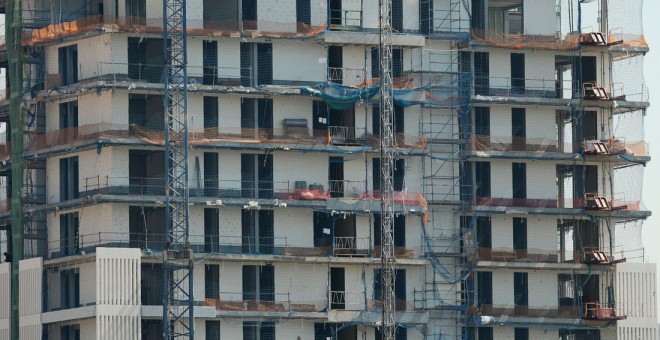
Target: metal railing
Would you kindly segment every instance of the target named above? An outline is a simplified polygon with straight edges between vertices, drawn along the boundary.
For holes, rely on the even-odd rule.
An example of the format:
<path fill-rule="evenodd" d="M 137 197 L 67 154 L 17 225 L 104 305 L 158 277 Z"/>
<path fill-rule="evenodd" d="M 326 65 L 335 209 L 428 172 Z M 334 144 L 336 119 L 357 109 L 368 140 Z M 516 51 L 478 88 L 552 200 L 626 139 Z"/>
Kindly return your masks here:
<path fill-rule="evenodd" d="M 118 63 L 98 62 L 97 69 L 95 74 L 81 74 L 79 78 L 84 79 L 95 78 L 99 78 L 106 81 L 133 81 L 149 83 L 162 83 L 163 69 L 163 64 L 133 63 Z M 212 85 L 237 86 L 245 83 L 252 84 L 253 76 L 253 68 L 227 67 L 216 67 L 188 66 L 189 80 L 189 84 Z"/>
<path fill-rule="evenodd" d="M 366 132 L 366 128 L 357 127 L 337 126 L 330 126 L 330 134 L 332 138 L 332 142 L 340 144 L 343 143 L 353 144 L 356 143 L 362 143 L 366 142 L 367 137 Z"/>
<path fill-rule="evenodd" d="M 356 198 L 360 196 L 367 190 L 366 185 L 366 181 L 337 180 L 330 180 L 328 190 L 331 197 L 345 197 Z"/>
<path fill-rule="evenodd" d="M 349 310 L 361 310 L 365 309 L 366 301 L 366 293 L 362 291 L 332 291 L 332 289 L 329 293 L 330 309 Z"/>
<path fill-rule="evenodd" d="M 359 31 L 362 26 L 362 11 L 356 10 L 330 9 L 329 12 L 329 19 L 328 19 L 330 30 L 345 31 Z"/>
<path fill-rule="evenodd" d="M 162 233 L 144 233 L 100 232 L 96 233 L 81 234 L 66 238 L 48 241 L 48 253 L 51 259 L 64 256 L 81 255 L 95 252 L 96 247 L 119 248 L 138 248 L 148 251 L 163 251 L 166 246 L 166 235 Z M 191 248 L 197 253 L 251 254 L 256 255 L 262 254 L 285 255 L 285 250 L 289 245 L 286 237 L 254 237 L 207 235 L 190 235 Z"/>
<path fill-rule="evenodd" d="M 349 86 L 353 86 L 361 84 L 367 80 L 366 69 L 362 68 L 346 68 L 328 67 L 328 76 L 327 74 L 328 81 L 343 85 Z"/>

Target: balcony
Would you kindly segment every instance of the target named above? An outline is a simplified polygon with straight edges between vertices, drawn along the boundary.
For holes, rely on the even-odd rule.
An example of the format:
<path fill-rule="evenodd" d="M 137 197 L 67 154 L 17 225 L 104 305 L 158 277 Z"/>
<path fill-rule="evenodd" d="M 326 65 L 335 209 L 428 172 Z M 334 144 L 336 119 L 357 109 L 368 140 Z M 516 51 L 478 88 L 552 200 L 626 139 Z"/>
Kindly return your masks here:
<path fill-rule="evenodd" d="M 584 306 L 584 312 L 583 316 L 585 320 L 600 321 L 609 321 L 624 320 L 628 318 L 620 311 L 617 312 L 616 308 L 614 304 L 607 303 L 593 302 L 586 302 Z"/>
<path fill-rule="evenodd" d="M 162 64 L 128 63 L 112 63 L 98 62 L 97 71 L 95 77 L 86 77 L 86 75 L 81 75 L 81 79 L 92 79 L 96 78 L 99 80 L 116 82 L 133 82 L 162 84 L 163 69 Z M 210 68 L 198 66 L 188 66 L 188 78 L 189 84 L 198 85 L 221 86 L 239 86 L 242 84 L 252 84 L 253 77 L 251 68 L 229 67 L 216 67 Z"/>
<path fill-rule="evenodd" d="M 572 155 L 580 152 L 580 148 L 584 148 L 584 154 L 589 157 L 604 156 L 643 157 L 648 157 L 649 153 L 647 143 L 643 141 L 639 141 L 628 143 L 624 140 L 619 138 L 614 138 L 607 140 L 585 140 L 581 143 L 551 138 L 517 137 L 509 136 L 475 135 L 468 139 L 468 147 L 469 151 L 522 152 L 547 153 L 563 153 Z M 548 157 L 554 157 L 553 154 Z"/>
<path fill-rule="evenodd" d="M 299 188 L 298 181 L 252 181 L 230 180 L 205 180 L 202 187 L 193 187 L 189 188 L 190 197 L 198 197 L 228 199 L 269 199 L 292 200 L 327 200 L 331 195 L 324 190 L 323 186 L 312 185 L 308 188 Z M 128 177 L 98 176 L 84 179 L 84 190 L 80 194 L 84 196 L 103 195 L 129 195 L 152 196 L 165 196 L 165 178 Z"/>
<path fill-rule="evenodd" d="M 284 313 L 299 312 L 305 313 L 316 312 L 322 312 L 325 308 L 325 302 L 322 298 L 317 301 L 309 301 L 301 298 L 301 297 L 310 295 L 302 292 L 274 293 L 270 293 L 273 297 L 274 301 L 268 301 L 257 299 L 252 299 L 246 300 L 242 299 L 244 292 L 219 292 L 219 299 L 214 299 L 208 298 L 201 302 L 201 306 L 213 306 L 217 311 L 236 312 L 280 312 Z"/>

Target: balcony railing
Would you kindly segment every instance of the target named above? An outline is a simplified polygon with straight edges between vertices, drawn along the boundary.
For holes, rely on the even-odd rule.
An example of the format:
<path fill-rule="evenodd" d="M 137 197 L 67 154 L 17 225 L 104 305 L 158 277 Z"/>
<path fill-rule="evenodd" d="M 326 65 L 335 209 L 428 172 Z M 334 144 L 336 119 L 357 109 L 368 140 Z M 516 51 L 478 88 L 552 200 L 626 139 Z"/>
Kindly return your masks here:
<path fill-rule="evenodd" d="M 328 81 L 342 85 L 350 86 L 354 86 L 362 84 L 367 80 L 366 69 L 362 68 L 346 68 L 328 67 Z"/>
<path fill-rule="evenodd" d="M 106 81 L 120 82 L 118 81 L 126 81 L 152 83 L 163 83 L 163 64 L 134 63 L 113 63 L 99 62 L 97 68 L 97 73 L 93 76 Z M 227 67 L 212 67 L 188 66 L 189 84 L 209 85 L 238 86 L 247 83 L 251 84 L 253 68 Z M 91 79 L 92 75 L 81 74 L 80 79 Z"/>
<path fill-rule="evenodd" d="M 335 126 L 330 126 L 330 134 L 332 139 L 332 143 L 337 144 L 364 144 L 367 138 L 366 132 L 366 128 L 357 127 Z"/>
<path fill-rule="evenodd" d="M 314 189 L 297 189 L 294 181 L 252 181 L 230 180 L 203 180 L 203 187 L 197 187 L 191 186 L 189 189 L 190 197 L 235 198 L 301 200 L 324 200 L 329 198 L 329 193 L 324 190 L 322 186 L 318 186 Z M 88 196 L 100 194 L 111 195 L 132 195 L 161 196 L 165 195 L 165 178 L 97 176 L 84 179 L 84 191 L 80 194 Z"/>
<path fill-rule="evenodd" d="M 470 31 L 474 40 L 487 45 L 507 48 L 518 49 L 524 48 L 529 49 L 569 50 L 577 48 L 579 43 L 579 36 L 571 34 L 563 35 L 536 35 L 514 34 L 509 34 L 490 30 L 476 29 L 474 28 Z"/>
<path fill-rule="evenodd" d="M 578 306 L 540 306 L 514 305 L 498 305 L 484 304 L 479 306 L 473 311 L 483 316 L 501 316 L 514 317 L 537 318 L 553 318 L 576 319 L 581 319 L 581 308 Z"/>
<path fill-rule="evenodd" d="M 352 10 L 334 9 L 330 9 L 329 12 L 329 24 L 330 30 L 343 31 L 360 31 L 362 27 L 362 12 L 359 10 Z"/>
<path fill-rule="evenodd" d="M 331 309 L 350 310 L 364 310 L 366 305 L 366 292 L 362 291 L 330 291 L 329 298 Z"/>
<path fill-rule="evenodd" d="M 609 211 L 619 210 L 636 211 L 640 211 L 640 202 L 614 198 L 610 199 L 596 196 L 598 200 L 590 197 L 580 198 L 551 199 L 511 198 L 483 197 L 477 197 L 475 203 L 480 206 L 501 207 L 514 207 L 537 208 L 556 208 L 579 209 Z"/>
<path fill-rule="evenodd" d="M 357 198 L 361 196 L 366 190 L 366 181 L 336 180 L 330 180 L 328 190 L 331 197 L 335 197 L 339 198 L 343 197 L 352 198 Z"/>
<path fill-rule="evenodd" d="M 289 129 L 285 128 L 261 129 L 234 127 L 220 127 L 207 129 L 189 130 L 189 145 L 194 146 L 211 145 L 215 143 L 239 143 L 248 142 L 252 144 L 259 143 L 281 143 L 303 145 L 328 145 L 333 138 L 328 138 L 328 130 L 308 130 L 304 128 Z M 130 125 L 105 123 L 99 123 L 50 131 L 43 134 L 37 134 L 27 148 L 32 152 L 60 146 L 67 146 L 79 142 L 107 138 L 118 138 L 131 139 L 152 145 L 162 146 L 164 142 L 164 133 L 160 130 L 155 130 L 134 124 Z M 370 135 L 365 144 L 364 140 L 366 137 L 364 128 L 348 128 L 338 127 L 334 131 L 338 141 L 362 140 L 357 144 L 379 147 L 378 139 Z M 397 134 L 397 142 L 400 147 L 417 148 L 422 148 L 426 145 L 424 138 L 412 135 Z M 8 159 L 11 151 L 9 142 L 5 144 L 0 143 L 0 160 Z"/>
<path fill-rule="evenodd" d="M 370 256 L 379 258 L 379 246 L 372 246 L 368 237 L 351 239 L 339 237 L 334 242 L 340 248 L 333 252 L 330 245 L 326 246 L 316 246 L 297 243 L 285 237 L 261 237 L 257 239 L 253 237 L 192 234 L 189 237 L 191 247 L 195 253 L 203 253 L 259 255 L 298 256 L 327 256 L 358 254 L 362 257 Z M 162 233 L 140 232 L 135 233 L 109 232 L 100 232 L 96 233 L 80 234 L 66 238 L 52 240 L 47 243 L 48 248 L 46 258 L 56 258 L 94 253 L 98 247 L 112 248 L 137 248 L 147 251 L 164 251 L 166 244 L 166 235 Z M 413 250 L 396 247 L 397 253 L 409 258 L 414 256 Z"/>
<path fill-rule="evenodd" d="M 325 307 L 325 302 L 323 298 L 313 301 L 304 299 L 310 295 L 303 292 L 292 292 L 283 293 L 266 293 L 272 296 L 274 301 L 268 301 L 261 299 L 243 299 L 247 296 L 242 292 L 218 292 L 219 298 L 206 298 L 202 303 L 203 306 L 213 306 L 217 310 L 221 311 L 240 312 L 254 311 L 283 312 L 321 312 Z"/>

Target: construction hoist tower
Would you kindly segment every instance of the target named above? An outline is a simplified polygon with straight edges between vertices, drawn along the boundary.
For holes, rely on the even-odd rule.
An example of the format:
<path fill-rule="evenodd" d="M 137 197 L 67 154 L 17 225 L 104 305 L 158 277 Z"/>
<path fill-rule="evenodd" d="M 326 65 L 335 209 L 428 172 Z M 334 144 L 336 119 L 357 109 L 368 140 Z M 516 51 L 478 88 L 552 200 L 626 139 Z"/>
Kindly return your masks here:
<path fill-rule="evenodd" d="M 380 110 L 381 128 L 380 132 L 381 182 L 380 194 L 381 202 L 381 257 L 382 307 L 382 340 L 394 340 L 396 331 L 395 310 L 395 260 L 393 230 L 394 215 L 393 206 L 394 187 L 393 183 L 394 161 L 394 151 L 395 143 L 393 129 L 393 92 L 392 69 L 392 37 L 391 14 L 392 0 L 380 0 L 379 5 L 380 9 L 379 40 L 380 74 Z"/>
<path fill-rule="evenodd" d="M 167 173 L 166 186 L 166 227 L 167 246 L 163 254 L 163 333 L 165 339 L 185 338 L 192 339 L 194 335 L 193 308 L 193 259 L 189 241 L 189 223 L 188 214 L 189 210 L 188 171 L 187 83 L 186 0 L 163 0 L 163 30 L 165 67 L 163 76 L 164 80 L 164 105 L 167 109 L 165 128 L 165 147 L 166 159 L 165 164 Z"/>

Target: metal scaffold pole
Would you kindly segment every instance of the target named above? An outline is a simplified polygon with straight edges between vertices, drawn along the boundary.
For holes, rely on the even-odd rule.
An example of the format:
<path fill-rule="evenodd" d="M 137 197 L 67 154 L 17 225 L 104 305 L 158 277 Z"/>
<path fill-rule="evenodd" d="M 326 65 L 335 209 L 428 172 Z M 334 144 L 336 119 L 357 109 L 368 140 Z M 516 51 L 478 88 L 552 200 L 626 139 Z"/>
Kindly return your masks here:
<path fill-rule="evenodd" d="M 379 50 L 380 66 L 380 110 L 381 128 L 380 132 L 381 180 L 380 196 L 381 200 L 381 273 L 383 311 L 382 316 L 382 340 L 394 340 L 396 331 L 395 310 L 395 261 L 393 231 L 394 214 L 393 207 L 393 199 L 394 187 L 393 183 L 394 161 L 394 149 L 395 145 L 393 129 L 393 92 L 392 69 L 392 37 L 391 16 L 392 0 L 379 0 L 380 10 Z"/>
<path fill-rule="evenodd" d="M 23 221 L 23 199 L 22 194 L 24 170 L 23 154 L 24 140 L 24 130 L 25 126 L 22 111 L 23 73 L 24 56 L 21 43 L 22 21 L 22 9 L 21 0 L 9 0 L 6 4 L 5 26 L 6 32 L 6 44 L 8 59 L 8 74 L 10 85 L 9 112 L 11 148 L 11 182 L 12 186 L 11 209 L 11 287 L 11 340 L 19 340 L 19 264 L 23 257 L 24 248 L 23 237 L 24 232 Z"/>
<path fill-rule="evenodd" d="M 193 302 L 193 259 L 189 241 L 189 223 L 188 214 L 189 210 L 188 171 L 187 83 L 186 0 L 163 0 L 163 22 L 164 56 L 166 63 L 164 70 L 164 105 L 167 109 L 165 125 L 165 144 L 167 180 L 166 187 L 166 222 L 167 248 L 163 255 L 163 331 L 165 339 L 185 338 L 194 339 Z"/>

